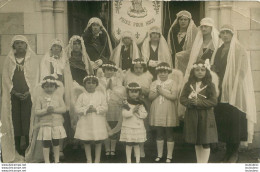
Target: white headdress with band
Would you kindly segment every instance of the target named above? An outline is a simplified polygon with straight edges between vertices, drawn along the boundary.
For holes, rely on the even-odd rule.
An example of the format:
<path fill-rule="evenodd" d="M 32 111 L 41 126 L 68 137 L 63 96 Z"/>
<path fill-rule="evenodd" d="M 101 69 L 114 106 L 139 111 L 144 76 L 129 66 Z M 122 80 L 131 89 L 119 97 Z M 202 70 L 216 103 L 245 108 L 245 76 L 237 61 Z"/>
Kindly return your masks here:
<path fill-rule="evenodd" d="M 138 47 L 136 43 L 136 40 L 132 33 L 133 32 L 127 31 L 126 31 L 122 33 L 121 37 L 120 42 L 117 47 L 116 47 L 111 55 L 110 60 L 114 62 L 115 63 L 117 67 L 121 68 L 122 64 L 120 63 L 122 63 L 121 56 L 121 49 L 124 44 L 123 41 L 124 37 L 125 39 L 126 37 L 131 39 L 132 41 L 132 45 L 130 45 L 130 58 L 133 60 L 140 58 L 140 53 Z"/>
<path fill-rule="evenodd" d="M 94 23 L 96 23 L 100 25 L 106 34 L 108 39 L 107 42 L 108 40 L 109 50 L 110 48 L 110 53 L 112 53 L 112 46 L 111 42 L 110 37 L 107 31 L 103 25 L 101 20 L 99 18 L 95 17 L 94 17 L 90 19 L 88 23 L 86 29 L 85 27 L 84 32 L 88 30 L 90 26 Z"/>
<path fill-rule="evenodd" d="M 192 17 L 191 13 L 185 10 L 183 10 L 176 14 L 176 18 L 170 28 L 168 32 L 167 41 L 169 48 L 169 49 L 171 53 L 176 52 L 175 47 L 176 46 L 171 44 L 174 43 L 172 32 L 173 29 L 177 27 L 179 18 L 182 17 L 186 17 L 190 20 L 187 29 L 184 43 L 182 49 L 183 47 L 183 52 L 186 51 L 190 51 L 192 47 L 193 43 L 194 40 L 197 33 L 197 28 L 192 19 Z M 186 53 L 178 54 L 175 57 L 175 68 L 179 69 L 184 72 L 185 72 L 186 66 L 188 62 L 185 60 L 183 59 L 188 59 L 188 56 L 187 58 L 185 57 L 190 55 L 189 54 L 188 52 L 184 52 Z M 180 62 L 179 60 L 180 58 Z"/>
<path fill-rule="evenodd" d="M 169 64 L 171 68 L 173 66 L 172 61 L 172 57 L 167 43 L 165 39 L 162 34 L 161 30 L 162 29 L 156 26 L 152 26 L 154 27 L 151 27 L 148 33 L 146 38 L 145 39 L 141 48 L 141 52 L 144 60 L 145 62 L 149 62 L 148 61 L 150 57 L 150 40 L 151 42 L 150 35 L 152 33 L 159 33 L 160 35 L 159 45 L 158 50 L 158 61 L 163 62 L 165 62 Z"/>

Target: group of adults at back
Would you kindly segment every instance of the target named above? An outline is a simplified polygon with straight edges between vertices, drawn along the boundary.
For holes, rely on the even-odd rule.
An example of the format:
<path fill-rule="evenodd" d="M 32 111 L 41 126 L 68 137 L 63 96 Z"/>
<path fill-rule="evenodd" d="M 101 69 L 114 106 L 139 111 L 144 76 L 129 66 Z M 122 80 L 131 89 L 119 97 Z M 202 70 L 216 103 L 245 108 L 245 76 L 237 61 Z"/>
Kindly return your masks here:
<path fill-rule="evenodd" d="M 171 26 L 166 40 L 163 36 L 160 28 L 156 26 L 150 28 L 147 35 L 142 44 L 141 49 L 139 49 L 135 41 L 133 34 L 129 31 L 122 33 L 120 41 L 113 51 L 112 45 L 108 34 L 100 19 L 96 18 L 91 18 L 82 36 L 75 35 L 70 38 L 68 46 L 64 46 L 61 40 L 56 39 L 51 43 L 50 48 L 44 57 L 40 59 L 36 57 L 29 44 L 25 36 L 17 35 L 13 37 L 11 44 L 11 49 L 7 57 L 3 66 L 2 81 L 2 87 L 1 132 L 5 135 L 1 138 L 2 154 L 3 162 L 20 162 L 22 153 L 21 146 L 21 136 L 25 136 L 26 148 L 31 144 L 34 120 L 31 116 L 31 110 L 37 95 L 36 89 L 38 84 L 45 76 L 53 75 L 64 84 L 64 98 L 67 109 L 67 115 L 64 115 L 65 123 L 73 119 L 66 120 L 66 118 L 73 118 L 69 112 L 72 104 L 75 98 L 72 98 L 71 88 L 75 80 L 79 85 L 83 85 L 83 81 L 84 77 L 91 74 L 102 75 L 102 64 L 111 61 L 123 74 L 130 70 L 132 63 L 135 59 L 142 59 L 147 65 L 148 70 L 156 80 L 156 67 L 159 63 L 164 62 L 168 63 L 170 67 L 181 71 L 183 75 L 183 83 L 187 82 L 193 65 L 196 61 L 210 59 L 211 69 L 218 75 L 218 86 L 219 90 L 218 103 L 214 110 L 218 134 L 218 140 L 226 143 L 226 153 L 223 161 L 236 162 L 238 158 L 238 149 L 241 142 L 252 143 L 256 118 L 256 113 L 254 93 L 250 63 L 250 61 L 244 48 L 236 39 L 235 30 L 230 24 L 224 25 L 220 28 L 220 32 L 214 27 L 214 21 L 210 18 L 203 18 L 198 29 L 195 25 L 191 15 L 188 11 L 180 11 L 177 15 L 176 19 Z M 184 111 L 179 108 L 179 116 L 183 116 Z M 70 129 L 66 129 L 67 135 L 73 135 Z"/>

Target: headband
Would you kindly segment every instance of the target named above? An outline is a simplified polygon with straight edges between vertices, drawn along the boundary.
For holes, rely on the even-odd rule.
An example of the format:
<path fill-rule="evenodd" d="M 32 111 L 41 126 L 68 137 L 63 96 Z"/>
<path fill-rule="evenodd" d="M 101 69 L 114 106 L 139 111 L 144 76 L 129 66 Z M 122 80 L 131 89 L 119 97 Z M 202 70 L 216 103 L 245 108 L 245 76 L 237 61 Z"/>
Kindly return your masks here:
<path fill-rule="evenodd" d="M 102 67 L 106 67 L 113 68 L 117 70 L 117 67 L 115 65 L 109 64 L 103 64 Z"/>
<path fill-rule="evenodd" d="M 166 66 L 157 66 L 156 69 L 156 71 L 161 70 L 165 70 L 172 71 L 172 69 L 170 67 Z"/>
<path fill-rule="evenodd" d="M 146 62 L 142 61 L 132 61 L 132 64 L 146 64 Z"/>
<path fill-rule="evenodd" d="M 206 59 L 204 64 L 198 63 L 200 64 L 193 64 L 193 68 L 202 67 L 204 67 L 208 69 L 209 70 L 210 70 L 210 66 L 209 59 Z"/>
<path fill-rule="evenodd" d="M 98 81 L 98 78 L 97 77 L 93 75 L 88 75 L 90 76 L 86 76 L 83 80 L 83 84 L 87 79 L 97 79 Z"/>
<path fill-rule="evenodd" d="M 141 90 L 141 87 L 139 86 L 133 87 L 129 87 L 131 86 L 127 85 L 127 89 L 132 90 Z"/>
<path fill-rule="evenodd" d="M 46 80 L 41 81 L 41 85 L 45 84 L 46 83 L 57 84 L 58 85 L 57 81 L 55 80 L 50 79 L 46 79 Z"/>

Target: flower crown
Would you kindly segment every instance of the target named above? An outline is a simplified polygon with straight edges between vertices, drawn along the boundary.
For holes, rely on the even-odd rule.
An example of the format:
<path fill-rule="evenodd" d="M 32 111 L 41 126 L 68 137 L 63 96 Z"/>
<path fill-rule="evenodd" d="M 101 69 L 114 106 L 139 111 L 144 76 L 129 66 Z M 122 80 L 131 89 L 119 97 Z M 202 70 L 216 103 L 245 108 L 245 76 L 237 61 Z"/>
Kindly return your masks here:
<path fill-rule="evenodd" d="M 112 64 L 103 64 L 102 67 L 108 67 L 116 69 L 118 68 L 114 65 Z"/>
<path fill-rule="evenodd" d="M 146 62 L 142 61 L 132 61 L 132 64 L 146 64 Z"/>
<path fill-rule="evenodd" d="M 83 80 L 83 84 L 87 79 L 91 79 L 89 78 L 93 79 L 97 79 L 98 81 L 98 78 L 94 75 L 88 75 L 90 76 L 86 76 Z"/>
<path fill-rule="evenodd" d="M 127 85 L 127 89 L 132 90 L 141 90 L 141 87 L 139 86 L 133 87 L 129 87 L 131 86 Z"/>
<path fill-rule="evenodd" d="M 161 70 L 165 70 L 172 71 L 172 69 L 170 67 L 166 66 L 158 66 L 154 69 L 156 69 L 156 71 Z"/>
<path fill-rule="evenodd" d="M 58 85 L 57 81 L 52 79 L 45 79 L 47 80 L 43 80 L 41 81 L 41 85 L 42 85 L 46 83 L 57 84 Z"/>
<path fill-rule="evenodd" d="M 209 59 L 206 59 L 204 64 L 198 63 L 200 64 L 193 64 L 193 68 L 202 67 L 204 67 L 208 69 L 209 70 L 210 70 L 210 66 Z"/>

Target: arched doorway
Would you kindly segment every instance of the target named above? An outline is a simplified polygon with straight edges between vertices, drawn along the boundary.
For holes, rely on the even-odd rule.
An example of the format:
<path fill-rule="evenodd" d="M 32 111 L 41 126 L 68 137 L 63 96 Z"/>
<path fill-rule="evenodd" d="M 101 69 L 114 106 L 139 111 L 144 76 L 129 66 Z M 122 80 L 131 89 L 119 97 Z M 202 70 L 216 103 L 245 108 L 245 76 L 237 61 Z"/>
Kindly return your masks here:
<path fill-rule="evenodd" d="M 88 21 L 91 17 L 98 17 L 102 19 L 103 25 L 107 28 L 109 35 L 111 32 L 111 6 L 112 2 L 106 1 L 68 1 L 68 22 L 69 38 L 73 35 L 81 35 L 87 25 Z M 170 1 L 166 2 L 163 2 L 163 20 L 164 24 L 163 33 L 166 38 L 170 26 L 176 18 L 176 15 L 179 11 L 184 10 L 191 12 L 194 21 L 196 25 L 200 25 L 199 24 L 200 19 L 204 17 L 205 12 L 204 7 L 204 2 L 194 1 Z M 111 43 L 115 46 L 114 42 Z"/>

